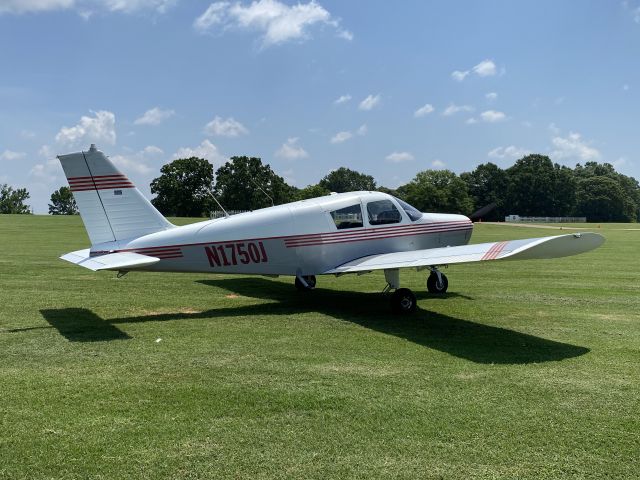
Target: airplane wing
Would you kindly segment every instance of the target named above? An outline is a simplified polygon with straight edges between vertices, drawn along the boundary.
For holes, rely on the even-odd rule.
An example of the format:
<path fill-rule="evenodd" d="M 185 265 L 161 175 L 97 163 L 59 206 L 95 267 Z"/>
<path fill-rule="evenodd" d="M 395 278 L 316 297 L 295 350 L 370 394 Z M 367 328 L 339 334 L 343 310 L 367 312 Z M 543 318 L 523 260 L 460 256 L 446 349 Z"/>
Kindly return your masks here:
<path fill-rule="evenodd" d="M 89 269 L 93 271 L 108 270 L 129 270 L 143 267 L 154 264 L 160 261 L 160 258 L 129 252 L 114 253 L 90 257 L 90 249 L 86 249 L 68 253 L 60 257 L 62 259 Z"/>
<path fill-rule="evenodd" d="M 511 260 L 544 259 L 568 256 L 586 252 L 596 248 L 604 242 L 604 237 L 595 233 L 576 233 L 564 235 L 498 242 L 391 253 L 372 255 L 353 260 L 326 272 L 326 274 L 341 274 L 363 272 L 381 269 L 390 269 L 433 266 L 494 260 Z"/>

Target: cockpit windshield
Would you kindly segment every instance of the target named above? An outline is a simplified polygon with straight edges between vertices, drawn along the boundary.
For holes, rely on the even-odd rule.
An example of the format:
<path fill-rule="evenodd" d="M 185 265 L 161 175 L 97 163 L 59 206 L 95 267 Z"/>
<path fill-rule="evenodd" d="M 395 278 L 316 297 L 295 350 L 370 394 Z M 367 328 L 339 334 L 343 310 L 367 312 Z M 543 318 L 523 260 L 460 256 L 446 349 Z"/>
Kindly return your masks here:
<path fill-rule="evenodd" d="M 415 221 L 421 218 L 423 214 L 418 210 L 412 206 L 400 199 L 396 197 L 394 197 L 395 199 L 398 203 L 403 209 L 412 221 Z"/>

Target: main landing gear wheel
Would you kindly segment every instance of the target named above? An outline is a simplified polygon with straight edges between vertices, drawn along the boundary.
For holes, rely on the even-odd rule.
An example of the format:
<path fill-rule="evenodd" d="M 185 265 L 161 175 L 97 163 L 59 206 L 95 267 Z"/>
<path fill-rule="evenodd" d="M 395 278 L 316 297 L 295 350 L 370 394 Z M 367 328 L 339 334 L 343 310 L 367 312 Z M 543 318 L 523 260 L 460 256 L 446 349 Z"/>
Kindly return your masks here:
<path fill-rule="evenodd" d="M 304 276 L 302 277 L 307 284 L 305 287 L 304 283 L 300 280 L 300 278 L 296 276 L 295 281 L 295 287 L 300 291 L 309 291 L 315 288 L 316 282 L 316 278 L 313 274 L 308 276 Z"/>
<path fill-rule="evenodd" d="M 400 288 L 395 290 L 391 296 L 391 304 L 393 312 L 399 314 L 408 314 L 413 313 L 416 309 L 417 304 L 415 296 L 411 290 L 406 288 Z"/>
<path fill-rule="evenodd" d="M 429 276 L 427 280 L 427 288 L 430 293 L 441 294 L 446 293 L 448 286 L 448 282 L 447 278 L 444 274 L 440 273 L 440 279 L 438 279 L 438 273 L 432 272 Z"/>

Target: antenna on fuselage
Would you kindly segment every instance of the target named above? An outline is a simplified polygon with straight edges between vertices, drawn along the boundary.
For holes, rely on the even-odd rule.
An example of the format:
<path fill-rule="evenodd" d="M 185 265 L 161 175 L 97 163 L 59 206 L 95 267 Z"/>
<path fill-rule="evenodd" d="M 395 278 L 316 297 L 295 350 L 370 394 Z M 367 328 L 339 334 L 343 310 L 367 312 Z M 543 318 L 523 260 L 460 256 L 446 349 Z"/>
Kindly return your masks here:
<path fill-rule="evenodd" d="M 214 200 L 219 207 L 221 209 L 225 216 L 225 218 L 228 218 L 230 216 L 221 204 L 213 193 L 211 189 L 206 190 L 209 194 Z"/>
<path fill-rule="evenodd" d="M 271 201 L 272 205 L 273 206 L 274 206 L 274 202 L 272 197 L 266 193 L 266 191 L 258 184 L 257 184 L 253 178 L 249 177 L 249 178 L 254 185 L 264 193 L 267 198 Z"/>

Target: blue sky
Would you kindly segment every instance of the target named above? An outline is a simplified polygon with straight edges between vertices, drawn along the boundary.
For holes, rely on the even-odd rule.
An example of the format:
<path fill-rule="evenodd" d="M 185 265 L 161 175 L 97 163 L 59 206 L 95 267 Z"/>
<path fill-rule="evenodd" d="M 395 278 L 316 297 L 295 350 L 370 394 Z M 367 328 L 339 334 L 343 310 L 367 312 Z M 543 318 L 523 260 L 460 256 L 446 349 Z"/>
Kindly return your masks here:
<path fill-rule="evenodd" d="M 96 142 L 144 192 L 163 164 L 179 156 L 194 154 L 207 157 L 217 169 L 230 155 L 258 155 L 289 182 L 301 187 L 314 182 L 341 165 L 374 175 L 379 184 L 395 188 L 426 168 L 449 168 L 459 174 L 489 160 L 505 168 L 527 152 L 545 153 L 557 162 L 571 166 L 591 160 L 612 162 L 619 171 L 640 179 L 640 0 L 579 2 L 536 1 L 306 1 L 271 0 L 228 2 L 161 0 L 0 0 L 0 182 L 29 189 L 35 213 L 46 213 L 50 192 L 67 183 L 54 155 L 76 151 Z"/>

